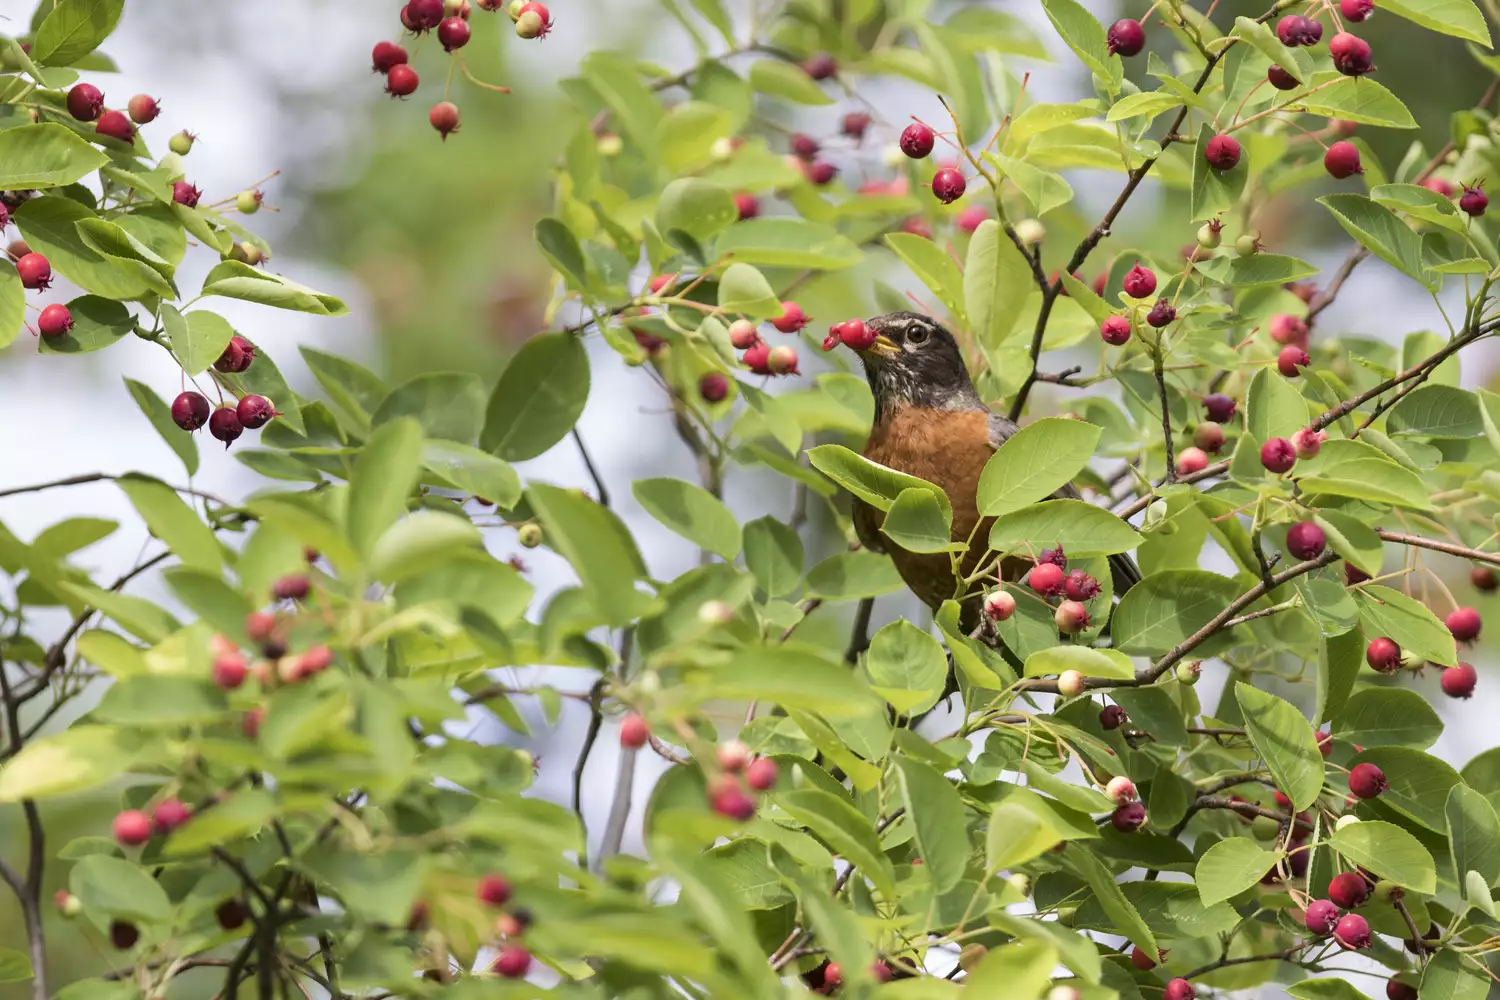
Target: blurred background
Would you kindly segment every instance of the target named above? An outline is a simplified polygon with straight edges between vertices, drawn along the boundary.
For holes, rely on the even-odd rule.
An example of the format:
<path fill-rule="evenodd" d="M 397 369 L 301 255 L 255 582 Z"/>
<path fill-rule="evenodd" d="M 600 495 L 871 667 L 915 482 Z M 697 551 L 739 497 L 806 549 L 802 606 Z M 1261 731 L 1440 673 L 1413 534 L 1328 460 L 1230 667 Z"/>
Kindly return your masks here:
<path fill-rule="evenodd" d="M 544 42 L 518 44 L 504 15 L 474 10 L 468 60 L 476 75 L 514 90 L 508 97 L 455 81 L 463 128 L 443 143 L 426 121 L 441 81 L 437 46 L 428 43 L 413 61 L 425 84 L 409 102 L 388 100 L 368 63 L 373 43 L 398 37 L 397 0 L 261 0 L 252 4 L 129 0 L 118 34 L 104 47 L 122 72 L 94 77 L 112 105 L 139 91 L 159 97 L 164 112 L 144 133 L 156 151 L 180 128 L 198 134 L 187 176 L 216 202 L 279 170 L 263 187 L 269 210 L 248 221 L 276 248 L 271 268 L 348 301 L 350 315 L 330 320 L 220 299 L 213 306 L 269 351 L 299 393 L 320 394 L 296 351 L 302 344 L 344 353 L 380 372 L 392 386 L 422 371 L 458 369 L 496 376 L 518 344 L 548 326 L 549 273 L 532 242 L 532 225 L 549 211 L 553 165 L 582 122 L 557 86 L 593 48 L 610 48 L 676 70 L 698 59 L 689 37 L 655 0 L 555 0 L 555 29 Z M 121 378 L 138 378 L 169 400 L 181 388 L 158 350 L 136 339 L 79 359 L 38 355 L 25 333 L 0 355 L 0 490 L 92 471 L 141 470 L 182 484 L 182 465 L 140 415 Z M 697 476 L 651 383 L 594 336 L 592 390 L 579 430 L 656 577 L 669 579 L 697 563 L 697 551 L 637 507 L 628 483 L 646 475 Z M 1448 140 L 1450 111 L 1471 106 L 1493 77 L 1456 42 L 1380 13 L 1361 32 L 1375 48 L 1379 79 L 1410 105 L 1429 151 Z M 118 518 L 121 530 L 76 558 L 108 580 L 132 566 L 148 538 L 118 489 L 106 483 L 0 498 L 0 520 L 24 540 L 67 516 Z M 1363 263 L 1316 330 L 1399 341 L 1412 330 L 1447 331 L 1426 292 L 1379 261 Z M 587 709 L 569 700 L 555 730 L 530 706 L 535 735 L 521 735 L 475 717 L 476 732 L 531 749 L 541 760 L 536 794 L 564 802 Z M 1500 707 L 1490 649 L 1479 649 L 1480 687 L 1474 701 L 1456 704 L 1440 695 L 1435 674 L 1414 681 L 1451 724 L 1433 751 L 1458 766 L 1496 742 L 1484 720 Z M 1304 188 L 1261 223 L 1268 244 L 1332 269 L 1346 254 L 1349 240 L 1311 199 L 1324 191 Z M 964 6 L 989 6 L 1034 21 L 1057 63 L 1007 58 L 1009 74 L 1033 73 L 1027 92 L 1054 101 L 1086 96 L 1089 82 L 1030 1 L 930 4 L 936 23 Z M 880 250 L 852 272 L 798 290 L 807 313 L 825 320 L 871 312 L 876 277 L 920 295 L 920 285 Z M 1065 254 L 1119 192 L 1121 175 L 1080 170 L 1068 176 L 1079 198 L 1049 219 L 1050 253 Z M 1197 229 L 1160 226 L 1163 193 L 1149 182 L 1120 219 L 1113 244 L 1173 255 Z M 847 81 L 884 123 L 945 120 L 935 96 L 900 80 L 870 84 L 855 73 Z M 112 966 L 108 944 L 48 915 L 54 985 Z M 738 515 L 791 514 L 786 483 L 732 470 L 725 497 Z M 234 498 L 267 484 L 202 434 L 203 467 L 192 485 Z M 58 802 L 45 810 L 53 850 L 77 835 L 107 835 L 107 810 L 95 799 Z M 861 147 L 832 144 L 846 185 L 892 176 L 884 156 L 895 131 L 877 128 Z M 616 743 L 607 729 L 589 765 L 586 815 L 592 830 L 601 828 L 614 782 Z M 593 489 L 577 449 L 569 439 L 520 469 L 523 476 Z M 521 552 L 541 603 L 572 575 L 561 560 L 539 550 Z M 828 511 L 815 508 L 806 531 L 810 562 L 843 545 Z M 847 101 L 781 121 L 816 137 L 835 137 Z M 639 761 L 635 811 L 624 849 L 639 849 L 639 810 L 664 762 L 648 754 Z M 1392 172 L 1414 135 L 1370 129 L 1360 132 Z M 1496 359 L 1488 343 L 1464 355 L 1464 385 L 1489 382 Z M 517 681 L 585 691 L 592 677 L 539 667 Z M 0 0 L 0 34 L 24 33 L 34 0 Z M 1493 612 L 1466 582 L 1466 566 L 1434 561 L 1461 600 Z M 903 594 L 878 601 L 875 626 L 903 614 L 926 620 Z M 1147 4 L 1088 1 L 1103 22 L 1143 14 Z M 0 942 L 21 946 L 16 907 L 0 899 Z M 215 261 L 196 250 L 182 266 L 182 286 L 190 289 Z M 17 856 L 18 812 L 0 812 L 0 844 Z M 805 626 L 843 634 L 848 617 L 826 608 Z M 726 0 L 742 27 L 754 2 L 763 16 L 781 5 L 763 0 Z M 513 531 L 496 531 L 490 545 L 503 556 L 517 551 Z M 1209 671 L 1200 689 L 1205 707 L 1215 705 L 1221 680 Z M 1166 55 L 1177 43 L 1147 22 L 1151 46 Z M 163 587 L 146 577 L 136 591 L 172 604 Z M 1037 397 L 1037 413 L 1068 405 L 1056 394 Z M 46 892 L 65 884 L 65 867 L 53 861 Z M 0 987 L 0 998 L 29 996 L 29 986 Z M 1127 67 L 1147 90 L 1143 57 Z M 1227 2 L 1216 20 L 1253 11 Z M 886 6 L 921 11 L 921 0 L 889 1 Z"/>

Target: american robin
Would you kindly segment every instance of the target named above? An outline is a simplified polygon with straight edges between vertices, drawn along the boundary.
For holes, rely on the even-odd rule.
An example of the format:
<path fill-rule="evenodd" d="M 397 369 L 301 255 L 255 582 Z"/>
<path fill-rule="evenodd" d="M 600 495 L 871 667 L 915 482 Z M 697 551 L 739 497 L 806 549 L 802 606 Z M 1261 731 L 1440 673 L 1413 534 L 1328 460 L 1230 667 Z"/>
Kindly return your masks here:
<path fill-rule="evenodd" d="M 1014 422 L 989 410 L 976 392 L 953 334 L 933 318 L 913 312 L 896 312 L 870 319 L 865 326 L 877 334 L 874 344 L 859 353 L 875 400 L 874 424 L 863 455 L 873 461 L 944 488 L 952 506 L 952 539 L 957 542 L 975 540 L 960 562 L 962 574 L 972 576 L 986 552 L 990 518 L 974 532 L 979 516 L 976 497 L 980 476 L 989 458 L 1018 428 Z M 935 610 L 946 600 L 958 598 L 962 602 L 964 627 L 970 631 L 977 624 L 982 597 L 975 588 L 964 589 L 947 553 L 923 554 L 902 550 L 879 532 L 885 513 L 855 497 L 853 519 L 857 534 L 864 547 L 889 553 L 904 582 L 925 603 Z M 1117 594 L 1140 580 L 1139 570 L 1127 555 L 1110 557 Z M 1001 570 L 1007 579 L 1018 579 L 1028 562 L 1015 561 Z M 1081 495 L 1069 484 L 1054 496 L 1078 499 Z M 1038 539 L 1038 547 L 1055 544 L 1056 540 Z"/>

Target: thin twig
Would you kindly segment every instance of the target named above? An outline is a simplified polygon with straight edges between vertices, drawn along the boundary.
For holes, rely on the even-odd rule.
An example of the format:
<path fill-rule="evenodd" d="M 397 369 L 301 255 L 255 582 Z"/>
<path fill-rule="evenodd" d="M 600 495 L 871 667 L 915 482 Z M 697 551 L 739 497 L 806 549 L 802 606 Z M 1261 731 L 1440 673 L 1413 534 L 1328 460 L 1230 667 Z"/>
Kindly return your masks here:
<path fill-rule="evenodd" d="M 48 489 L 101 482 L 114 482 L 126 477 L 120 475 L 101 473 L 88 473 L 42 483 L 0 490 L 0 498 L 29 493 L 44 491 Z M 176 492 L 201 498 L 229 508 L 238 506 L 215 494 L 193 488 L 164 484 Z"/>
<path fill-rule="evenodd" d="M 1219 960 L 1186 973 L 1183 978 L 1190 980 L 1225 967 L 1269 961 L 1279 961 L 1291 959 L 1300 951 L 1308 946 L 1304 941 L 1279 952 L 1267 954 L 1232 958 L 1222 956 Z"/>
<path fill-rule="evenodd" d="M 1500 567 L 1500 555 L 1420 536 L 1376 528 L 1376 533 L 1382 540 L 1414 547 L 1429 549 L 1472 561 L 1485 563 Z"/>
<path fill-rule="evenodd" d="M 1173 434 L 1170 412 L 1168 391 L 1163 366 L 1163 346 L 1159 339 L 1152 353 L 1154 375 L 1158 387 L 1161 411 L 1161 420 L 1165 451 L 1165 482 L 1169 484 L 1175 481 L 1176 475 Z"/>
<path fill-rule="evenodd" d="M 868 631 L 873 608 L 874 598 L 862 598 L 858 606 L 849 644 L 845 653 L 845 662 L 851 664 L 855 663 L 860 655 L 868 646 Z"/>
<path fill-rule="evenodd" d="M 598 502 L 603 506 L 610 507 L 610 495 L 575 425 L 571 433 L 585 465 L 594 483 L 597 493 Z"/>

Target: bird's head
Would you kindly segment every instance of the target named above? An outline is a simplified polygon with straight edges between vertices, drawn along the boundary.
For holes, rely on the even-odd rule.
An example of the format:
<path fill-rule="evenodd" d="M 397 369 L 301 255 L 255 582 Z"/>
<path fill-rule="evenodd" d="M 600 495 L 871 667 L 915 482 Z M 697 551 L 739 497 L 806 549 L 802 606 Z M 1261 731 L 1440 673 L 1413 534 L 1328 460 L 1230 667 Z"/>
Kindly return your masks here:
<path fill-rule="evenodd" d="M 893 312 L 867 321 L 867 327 L 877 335 L 873 344 L 859 354 L 875 399 L 877 417 L 901 406 L 913 405 L 931 409 L 962 410 L 979 408 L 983 406 L 974 388 L 958 345 L 952 333 L 931 317 L 913 312 Z"/>

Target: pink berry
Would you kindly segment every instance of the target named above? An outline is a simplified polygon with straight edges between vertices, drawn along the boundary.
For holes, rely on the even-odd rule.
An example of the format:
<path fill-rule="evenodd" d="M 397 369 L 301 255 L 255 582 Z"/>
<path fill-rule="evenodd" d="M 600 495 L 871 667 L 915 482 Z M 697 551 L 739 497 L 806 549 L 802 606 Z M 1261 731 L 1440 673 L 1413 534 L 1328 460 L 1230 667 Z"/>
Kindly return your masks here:
<path fill-rule="evenodd" d="M 1267 71 L 1267 79 L 1273 87 L 1279 90 L 1286 91 L 1298 89 L 1301 85 L 1297 78 L 1277 64 L 1271 64 Z"/>
<path fill-rule="evenodd" d="M 750 751 L 743 743 L 737 740 L 732 740 L 720 744 L 716 749 L 716 757 L 719 767 L 725 772 L 732 774 L 738 774 L 745 770 L 751 759 Z"/>
<path fill-rule="evenodd" d="M 1098 596 L 1101 591 L 1097 580 L 1085 571 L 1081 570 L 1075 570 L 1068 573 L 1064 582 L 1064 592 L 1066 597 L 1073 601 L 1088 601 Z"/>
<path fill-rule="evenodd" d="M 1354 766 L 1349 773 L 1348 784 L 1351 792 L 1360 799 L 1374 799 L 1389 787 L 1382 770 L 1376 764 L 1364 762 Z"/>
<path fill-rule="evenodd" d="M 1328 899 L 1316 899 L 1309 904 L 1304 914 L 1304 925 L 1309 932 L 1321 937 L 1325 937 L 1332 933 L 1340 915 L 1340 909 L 1334 902 Z"/>
<path fill-rule="evenodd" d="M 407 64 L 401 63 L 393 66 L 388 70 L 387 75 L 386 93 L 395 98 L 404 98 L 415 92 L 419 84 L 419 75 Z"/>
<path fill-rule="evenodd" d="M 1145 299 L 1153 295 L 1157 287 L 1157 278 L 1153 271 L 1144 267 L 1140 263 L 1136 263 L 1124 276 L 1122 280 L 1122 288 L 1126 295 L 1138 299 Z"/>
<path fill-rule="evenodd" d="M 517 32 L 519 36 L 528 39 L 535 38 L 544 39 L 551 32 L 553 24 L 549 9 L 541 2 L 529 2 L 524 4 L 517 16 Z"/>
<path fill-rule="evenodd" d="M 1440 684 L 1444 693 L 1450 697 L 1462 699 L 1467 699 L 1471 697 L 1477 682 L 1477 672 L 1472 665 L 1461 662 L 1455 666 L 1444 669 L 1440 677 Z"/>
<path fill-rule="evenodd" d="M 248 665 L 244 657 L 236 651 L 216 657 L 211 668 L 211 678 L 214 684 L 224 690 L 234 690 L 242 685 L 248 674 Z"/>
<path fill-rule="evenodd" d="M 800 159 L 810 160 L 817 156 L 821 148 L 820 144 L 813 138 L 803 133 L 796 133 L 791 137 L 789 145 L 791 152 Z"/>
<path fill-rule="evenodd" d="M 729 380 L 724 374 L 717 372 L 709 372 L 700 377 L 698 386 L 700 398 L 709 403 L 717 403 L 726 398 L 729 392 Z"/>
<path fill-rule="evenodd" d="M 236 335 L 232 337 L 219 358 L 215 362 L 213 367 L 219 372 L 232 374 L 241 373 L 249 368 L 254 358 L 255 350 L 249 341 Z"/>
<path fill-rule="evenodd" d="M 201 190 L 187 181 L 178 181 L 173 183 L 173 201 L 190 208 L 197 205 L 201 197 Z"/>
<path fill-rule="evenodd" d="M 1345 20 L 1357 23 L 1367 20 L 1373 12 L 1375 7 L 1375 0 L 1340 0 L 1340 11 Z"/>
<path fill-rule="evenodd" d="M 1176 457 L 1176 471 L 1181 475 L 1190 475 L 1200 472 L 1208 466 L 1209 462 L 1207 453 L 1197 447 L 1184 448 Z"/>
<path fill-rule="evenodd" d="M 1204 156 L 1207 163 L 1216 170 L 1221 171 L 1231 170 L 1239 163 L 1241 155 L 1241 145 L 1234 137 L 1224 133 L 1220 133 L 1209 140 L 1204 149 Z"/>
<path fill-rule="evenodd" d="M 152 812 L 152 820 L 154 831 L 158 834 L 164 835 L 181 826 L 191 818 L 192 810 L 187 804 L 176 798 L 168 798 L 159 803 Z"/>
<path fill-rule="evenodd" d="M 1295 450 L 1290 441 L 1284 438 L 1272 438 L 1262 446 L 1260 455 L 1263 467 L 1274 474 L 1281 474 L 1290 470 L 1296 462 Z"/>
<path fill-rule="evenodd" d="M 137 810 L 128 810 L 118 813 L 113 822 L 113 834 L 119 844 L 129 847 L 138 846 L 147 842 L 151 838 L 152 824 L 150 819 L 144 812 Z"/>
<path fill-rule="evenodd" d="M 1065 575 L 1064 569 L 1054 564 L 1038 562 L 1032 569 L 1028 578 L 1028 583 L 1031 589 L 1044 596 L 1057 596 L 1063 592 L 1065 584 Z"/>
<path fill-rule="evenodd" d="M 1268 324 L 1268 332 L 1272 340 L 1283 345 L 1305 346 L 1309 331 L 1307 323 L 1303 318 L 1290 314 L 1280 313 L 1272 316 Z"/>
<path fill-rule="evenodd" d="M 835 962 L 830 962 L 824 967 L 823 974 L 823 982 L 825 987 L 836 987 L 842 984 L 843 980 L 841 966 Z"/>
<path fill-rule="evenodd" d="M 1488 199 L 1482 188 L 1482 181 L 1472 186 L 1466 186 L 1459 200 L 1459 208 L 1471 217 L 1478 217 L 1484 215 L 1488 204 Z"/>
<path fill-rule="evenodd" d="M 1346 950 L 1359 950 L 1369 947 L 1372 939 L 1368 923 L 1362 915 L 1348 914 L 1338 921 L 1333 933 L 1336 941 Z"/>
<path fill-rule="evenodd" d="M 1321 25 L 1315 20 L 1296 14 L 1288 14 L 1279 20 L 1276 27 L 1276 34 L 1285 46 L 1309 46 L 1317 43 L 1322 34 Z"/>
<path fill-rule="evenodd" d="M 1326 432 L 1320 431 L 1315 431 L 1310 428 L 1303 428 L 1295 432 L 1291 439 L 1298 458 L 1304 460 L 1316 457 L 1327 438 Z"/>
<path fill-rule="evenodd" d="M 1211 421 L 1200 423 L 1193 431 L 1194 444 L 1206 452 L 1213 454 L 1217 454 L 1223 446 L 1225 439 L 1224 433 L 1220 425 Z"/>
<path fill-rule="evenodd" d="M 1339 141 L 1330 146 L 1324 155 L 1324 165 L 1327 172 L 1336 179 L 1343 179 L 1358 173 L 1363 173 L 1359 150 L 1353 144 L 1346 141 Z"/>
<path fill-rule="evenodd" d="M 1310 365 L 1311 361 L 1310 357 L 1304 349 L 1295 345 L 1289 345 L 1280 351 L 1277 358 L 1278 371 L 1285 377 L 1292 378 L 1299 376 L 1302 369 Z"/>
<path fill-rule="evenodd" d="M 1164 296 L 1158 300 L 1147 315 L 1147 321 L 1153 328 L 1160 329 L 1170 325 L 1176 318 L 1177 314 L 1175 308 Z"/>
<path fill-rule="evenodd" d="M 740 359 L 753 373 L 761 375 L 771 375 L 769 360 L 771 349 L 769 345 L 764 342 L 757 342 L 744 352 Z"/>
<path fill-rule="evenodd" d="M 1061 569 L 1066 570 L 1067 560 L 1063 547 L 1059 544 L 1056 548 L 1044 549 L 1037 558 L 1037 563 L 1054 565 Z"/>
<path fill-rule="evenodd" d="M 1331 732 L 1327 730 L 1320 730 L 1316 735 L 1316 740 L 1321 757 L 1327 758 L 1331 754 L 1333 747 L 1333 738 Z"/>
<path fill-rule="evenodd" d="M 801 63 L 804 72 L 815 81 L 822 81 L 834 77 L 838 70 L 838 64 L 836 60 L 830 53 L 818 53 Z"/>
<path fill-rule="evenodd" d="M 739 822 L 745 822 L 754 817 L 756 807 L 754 800 L 738 788 L 724 788 L 712 797 L 712 808 L 716 813 Z"/>
<path fill-rule="evenodd" d="M 526 975 L 532 963 L 532 957 L 526 948 L 518 944 L 507 944 L 500 951 L 492 966 L 492 971 L 503 978 L 517 979 Z"/>
<path fill-rule="evenodd" d="M 1326 544 L 1326 536 L 1322 528 L 1314 522 L 1304 521 L 1293 525 L 1289 530 L 1286 539 L 1287 550 L 1296 558 L 1306 560 L 1317 558 L 1324 551 Z"/>
<path fill-rule="evenodd" d="M 409 58 L 406 49 L 398 44 L 386 41 L 380 41 L 373 47 L 372 56 L 372 68 L 374 72 L 387 73 L 393 66 L 406 64 Z"/>
<path fill-rule="evenodd" d="M 1470 569 L 1470 584 L 1483 593 L 1491 593 L 1500 587 L 1500 579 L 1491 568 L 1483 566 L 1477 566 Z"/>
<path fill-rule="evenodd" d="M 827 161 L 819 160 L 808 165 L 805 172 L 809 181 L 816 186 L 825 186 L 833 181 L 838 174 L 839 170 L 837 166 Z"/>
<path fill-rule="evenodd" d="M 222 407 L 215 410 L 210 417 L 208 426 L 212 436 L 225 443 L 226 448 L 243 433 L 243 427 L 234 409 L 227 407 Z"/>
<path fill-rule="evenodd" d="M 66 101 L 68 111 L 77 121 L 88 122 L 97 120 L 103 110 L 104 95 L 95 85 L 87 83 L 78 83 L 68 90 Z"/>
<path fill-rule="evenodd" d="M 1116 21 L 1107 31 L 1107 45 L 1109 54 L 1118 54 L 1124 57 L 1132 57 L 1140 53 L 1145 44 L 1145 35 L 1143 27 L 1139 21 L 1127 18 Z"/>
<path fill-rule="evenodd" d="M 1362 39 L 1346 32 L 1340 32 L 1331 39 L 1329 49 L 1335 68 L 1344 75 L 1355 76 L 1366 74 L 1373 70 L 1371 46 Z"/>
<path fill-rule="evenodd" d="M 1131 833 L 1137 831 L 1146 823 L 1147 815 L 1146 808 L 1142 803 L 1135 801 L 1118 806 L 1111 815 L 1110 820 L 1115 829 L 1123 833 Z"/>
<path fill-rule="evenodd" d="M 944 204 L 950 204 L 962 197 L 966 189 L 966 182 L 962 173 L 954 167 L 944 167 L 936 172 L 932 182 L 932 190 L 936 198 Z"/>
<path fill-rule="evenodd" d="M 135 128 L 125 113 L 114 110 L 103 112 L 99 117 L 96 124 L 96 133 L 127 143 L 134 144 Z"/>
<path fill-rule="evenodd" d="M 1381 673 L 1390 673 L 1399 668 L 1401 659 L 1401 651 L 1398 645 L 1388 637 L 1377 637 L 1368 644 L 1366 654 L 1366 661 L 1371 668 Z"/>
<path fill-rule="evenodd" d="M 1117 705 L 1110 705 L 1103 708 L 1099 714 L 1099 721 L 1102 728 L 1107 731 L 1116 730 L 1128 720 L 1128 715 L 1123 708 Z"/>
<path fill-rule="evenodd" d="M 619 738 L 621 746 L 630 749 L 637 749 L 645 745 L 648 741 L 650 734 L 649 726 L 644 718 L 638 714 L 631 713 L 623 718 L 619 730 Z"/>
<path fill-rule="evenodd" d="M 774 787 L 777 781 L 779 768 L 775 761 L 768 757 L 758 757 L 750 762 L 746 769 L 745 775 L 746 783 L 753 789 L 760 791 L 765 791 Z"/>
<path fill-rule="evenodd" d="M 760 206 L 756 197 L 748 192 L 737 192 L 734 196 L 738 219 L 743 220 L 756 218 L 760 211 Z"/>
<path fill-rule="evenodd" d="M 272 585 L 272 596 L 278 600 L 302 600 L 308 597 L 311 591 L 311 582 L 306 574 L 298 573 L 279 577 Z"/>
<path fill-rule="evenodd" d="M 405 9 L 411 20 L 418 25 L 420 29 L 429 30 L 438 26 L 445 14 L 443 0 L 409 0 Z"/>
<path fill-rule="evenodd" d="M 444 101 L 433 106 L 429 113 L 429 124 L 440 133 L 441 138 L 445 141 L 448 135 L 459 130 L 460 112 L 457 106 L 450 102 Z"/>
<path fill-rule="evenodd" d="M 74 324 L 70 311 L 66 305 L 59 303 L 53 303 L 43 308 L 38 319 L 38 329 L 41 335 L 47 337 L 60 336 L 71 330 Z"/>
<path fill-rule="evenodd" d="M 1007 620 L 1015 613 L 1017 606 L 1015 598 L 1007 591 L 1002 590 L 991 593 L 986 599 L 984 605 L 984 611 L 993 621 L 1002 622 Z"/>
<path fill-rule="evenodd" d="M 1471 607 L 1460 607 L 1445 617 L 1445 624 L 1456 640 L 1460 642 L 1471 642 L 1479 636 L 1482 625 L 1482 621 L 1478 611 Z"/>
<path fill-rule="evenodd" d="M 787 301 L 782 303 L 782 314 L 771 320 L 772 325 L 780 332 L 788 334 L 796 333 L 802 329 L 811 321 L 811 317 L 806 316 L 800 306 L 794 301 Z"/>
<path fill-rule="evenodd" d="M 446 52 L 451 52 L 462 47 L 467 44 L 470 38 L 470 27 L 467 21 L 460 17 L 455 16 L 444 18 L 439 24 L 437 30 L 437 37 Z"/>
<path fill-rule="evenodd" d="M 1119 346 L 1125 344 L 1131 336 L 1131 327 L 1130 322 L 1125 316 L 1113 315 L 1106 318 L 1100 327 L 1100 335 L 1104 342 L 1113 346 Z"/>
<path fill-rule="evenodd" d="M 754 323 L 741 319 L 731 324 L 728 331 L 729 340 L 736 350 L 747 350 L 761 341 Z"/>
<path fill-rule="evenodd" d="M 1443 178 L 1429 177 L 1421 182 L 1420 186 L 1446 198 L 1452 198 L 1456 192 L 1452 183 Z"/>
<path fill-rule="evenodd" d="M 1054 621 L 1060 632 L 1067 634 L 1075 634 L 1089 627 L 1091 620 L 1085 605 L 1076 600 L 1064 600 L 1058 607 L 1054 615 Z"/>
<path fill-rule="evenodd" d="M 476 886 L 476 895 L 479 900 L 491 906 L 502 906 L 511 898 L 512 890 L 510 883 L 502 875 L 490 873 L 481 877 Z"/>
<path fill-rule="evenodd" d="M 263 396 L 253 394 L 244 396 L 239 400 L 235 410 L 237 418 L 244 429 L 257 429 L 265 425 L 277 414 L 270 400 Z"/>
<path fill-rule="evenodd" d="M 845 113 L 841 123 L 841 131 L 845 136 L 858 140 L 862 138 L 872 121 L 871 115 L 865 112 L 856 111 Z"/>
<path fill-rule="evenodd" d="M 955 220 L 956 227 L 963 232 L 974 233 L 982 223 L 988 219 L 988 212 L 980 206 L 969 206 L 960 211 Z"/>
<path fill-rule="evenodd" d="M 1163 1000 L 1195 1000 L 1197 995 L 1192 985 L 1187 979 L 1175 978 L 1168 982 L 1163 994 Z"/>
<path fill-rule="evenodd" d="M 1369 898 L 1371 891 L 1371 883 L 1362 875 L 1355 872 L 1347 872 L 1334 876 L 1329 885 L 1329 899 L 1337 908 L 1352 909 L 1363 905 Z"/>
<path fill-rule="evenodd" d="M 935 132 L 928 126 L 919 122 L 915 122 L 904 129 L 899 138 L 899 146 L 904 154 L 913 159 L 923 159 L 930 155 L 935 145 Z"/>
<path fill-rule="evenodd" d="M 49 260 L 41 253 L 29 252 L 17 259 L 15 267 L 24 288 L 34 290 L 44 290 L 51 285 L 52 273 Z"/>

